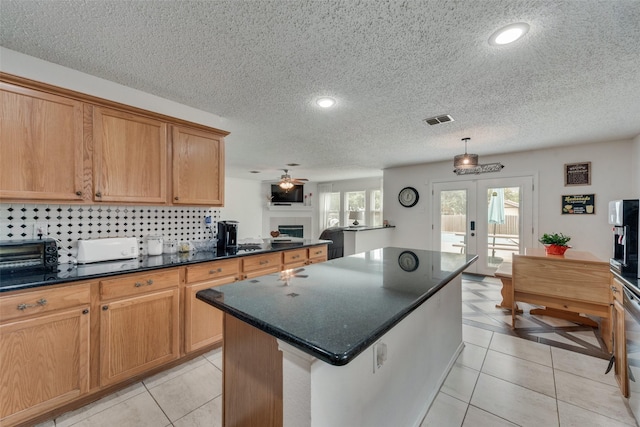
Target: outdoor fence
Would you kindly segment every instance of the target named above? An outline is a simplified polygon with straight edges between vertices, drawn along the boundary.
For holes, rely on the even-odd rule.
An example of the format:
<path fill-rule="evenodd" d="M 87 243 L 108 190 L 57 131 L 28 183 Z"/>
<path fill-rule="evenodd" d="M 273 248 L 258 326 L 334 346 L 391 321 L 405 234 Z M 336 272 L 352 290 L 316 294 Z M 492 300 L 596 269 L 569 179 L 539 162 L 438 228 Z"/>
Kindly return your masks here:
<path fill-rule="evenodd" d="M 445 232 L 457 232 L 461 233 L 466 231 L 466 215 L 441 215 L 441 229 Z M 508 235 L 519 235 L 519 217 L 516 215 L 505 215 L 505 224 L 495 224 L 495 234 Z M 493 234 L 493 229 L 494 225 L 490 223 L 489 232 Z"/>

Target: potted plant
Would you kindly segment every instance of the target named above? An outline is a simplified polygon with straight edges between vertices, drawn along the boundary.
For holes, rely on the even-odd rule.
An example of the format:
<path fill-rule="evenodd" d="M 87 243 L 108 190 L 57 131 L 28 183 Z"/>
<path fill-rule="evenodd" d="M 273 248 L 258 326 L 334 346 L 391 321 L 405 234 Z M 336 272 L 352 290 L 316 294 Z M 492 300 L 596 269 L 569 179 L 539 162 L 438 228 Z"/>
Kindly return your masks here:
<path fill-rule="evenodd" d="M 555 233 L 549 234 L 545 233 L 539 240 L 545 247 L 547 255 L 563 255 L 567 249 L 571 248 L 567 244 L 572 238 L 561 233 Z"/>

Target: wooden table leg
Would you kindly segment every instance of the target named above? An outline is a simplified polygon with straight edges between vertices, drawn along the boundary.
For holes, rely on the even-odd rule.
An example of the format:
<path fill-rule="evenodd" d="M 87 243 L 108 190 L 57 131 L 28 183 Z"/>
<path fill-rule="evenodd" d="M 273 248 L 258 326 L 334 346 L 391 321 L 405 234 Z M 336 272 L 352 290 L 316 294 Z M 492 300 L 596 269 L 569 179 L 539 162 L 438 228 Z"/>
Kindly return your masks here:
<path fill-rule="evenodd" d="M 507 277 L 500 277 L 502 284 L 501 293 L 502 297 L 502 301 L 498 304 L 496 304 L 496 308 L 503 308 L 511 310 L 513 301 L 512 300 L 512 279 Z M 516 304 L 516 313 L 521 313 L 523 312 Z"/>

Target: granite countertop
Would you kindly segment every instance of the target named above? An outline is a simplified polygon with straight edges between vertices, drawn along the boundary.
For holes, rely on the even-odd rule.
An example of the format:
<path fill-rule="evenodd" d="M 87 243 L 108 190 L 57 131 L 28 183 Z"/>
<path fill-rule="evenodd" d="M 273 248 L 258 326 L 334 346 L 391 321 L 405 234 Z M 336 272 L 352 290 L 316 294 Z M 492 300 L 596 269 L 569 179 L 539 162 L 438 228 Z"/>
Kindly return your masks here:
<path fill-rule="evenodd" d="M 166 254 L 155 256 L 145 256 L 134 259 L 86 264 L 59 264 L 56 272 L 26 272 L 9 274 L 5 273 L 0 278 L 0 293 L 5 292 L 83 280 L 158 269 L 254 255 L 327 244 L 332 242 L 327 240 L 301 239 L 287 241 L 280 239 L 255 249 L 241 249 L 235 252 L 219 253 L 215 251 L 203 251 L 173 254 Z"/>
<path fill-rule="evenodd" d="M 371 230 L 388 229 L 395 228 L 395 226 L 349 226 L 347 227 L 343 227 L 343 231 L 351 231 L 355 232 L 360 231 L 367 231 Z"/>
<path fill-rule="evenodd" d="M 326 362 L 335 365 L 344 365 L 348 363 L 476 260 L 476 255 L 446 253 L 398 248 L 384 248 L 305 267 L 203 290 L 197 293 L 197 298 Z"/>

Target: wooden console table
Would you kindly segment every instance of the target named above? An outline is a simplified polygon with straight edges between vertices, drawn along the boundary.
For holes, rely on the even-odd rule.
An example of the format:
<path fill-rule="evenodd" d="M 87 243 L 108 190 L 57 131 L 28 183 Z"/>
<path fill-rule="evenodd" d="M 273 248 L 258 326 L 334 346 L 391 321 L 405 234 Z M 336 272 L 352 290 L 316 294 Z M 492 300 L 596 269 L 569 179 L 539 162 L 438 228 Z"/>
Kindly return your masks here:
<path fill-rule="evenodd" d="M 527 248 L 524 255 L 514 254 L 512 265 L 512 295 L 511 299 L 512 319 L 512 328 L 515 328 L 515 319 L 518 301 L 544 306 L 544 309 L 534 309 L 529 313 L 563 318 L 575 322 L 592 326 L 599 326 L 595 321 L 579 314 L 595 315 L 602 318 L 601 333 L 606 345 L 610 348 L 611 327 L 610 320 L 610 278 L 609 263 L 601 260 L 590 253 L 570 250 L 563 255 L 547 255 L 543 248 Z"/>

